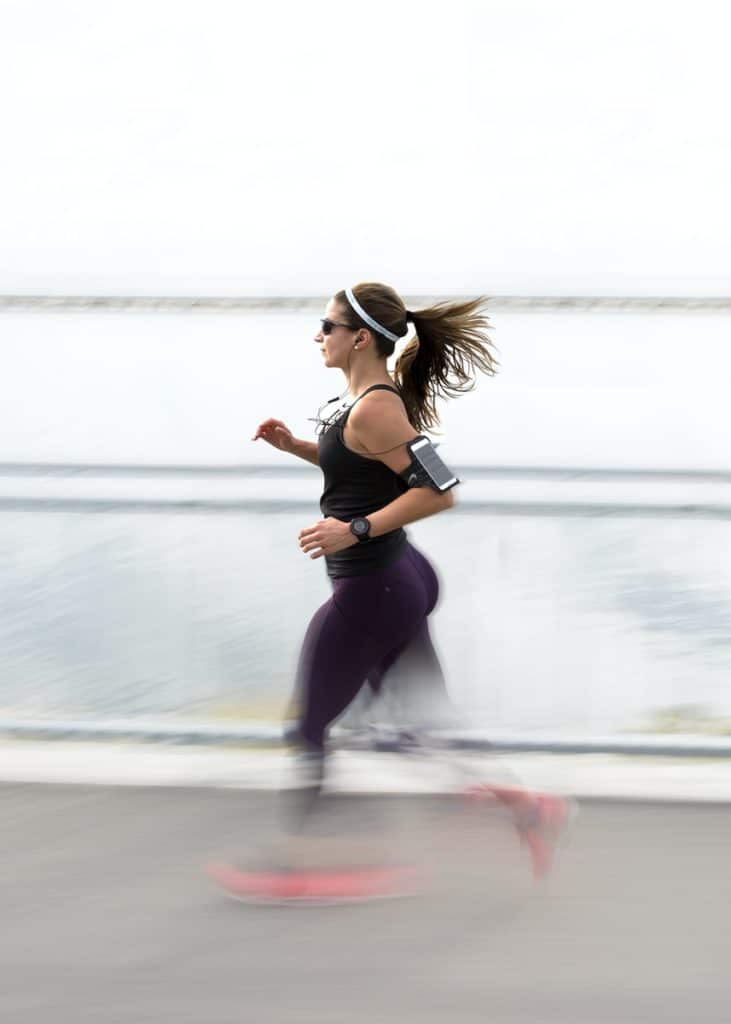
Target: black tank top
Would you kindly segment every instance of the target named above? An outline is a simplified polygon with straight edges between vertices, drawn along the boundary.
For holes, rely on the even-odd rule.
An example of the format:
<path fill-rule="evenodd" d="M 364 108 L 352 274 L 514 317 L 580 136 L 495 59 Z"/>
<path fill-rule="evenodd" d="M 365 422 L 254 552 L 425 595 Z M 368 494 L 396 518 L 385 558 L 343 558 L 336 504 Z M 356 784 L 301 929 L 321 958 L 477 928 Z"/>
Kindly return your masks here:
<path fill-rule="evenodd" d="M 378 389 L 391 390 L 398 394 L 397 389 L 384 384 L 377 384 L 368 388 L 339 416 L 321 434 L 318 441 L 319 463 L 324 475 L 324 489 L 320 501 L 321 514 L 347 522 L 358 516 L 368 516 L 390 503 L 408 490 L 406 483 L 393 471 L 377 459 L 360 455 L 345 446 L 343 431 L 352 407 L 369 392 Z M 347 576 L 361 575 L 390 564 L 401 554 L 406 543 L 406 534 L 402 527 L 325 557 L 328 575 L 333 578 Z"/>

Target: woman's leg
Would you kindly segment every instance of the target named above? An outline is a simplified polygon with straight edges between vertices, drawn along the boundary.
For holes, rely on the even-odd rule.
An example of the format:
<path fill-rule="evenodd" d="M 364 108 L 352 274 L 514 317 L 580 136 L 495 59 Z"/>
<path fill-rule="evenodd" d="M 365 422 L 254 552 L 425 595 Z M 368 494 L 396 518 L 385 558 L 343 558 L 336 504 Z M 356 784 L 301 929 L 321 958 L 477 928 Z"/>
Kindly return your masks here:
<path fill-rule="evenodd" d="M 295 688 L 300 707 L 297 727 L 288 734 L 299 751 L 296 773 L 298 777 L 297 789 L 287 791 L 285 815 L 288 829 L 299 830 L 308 820 L 323 782 L 325 745 L 329 728 L 354 699 L 369 674 L 389 652 L 412 636 L 424 619 L 428 601 L 422 581 L 405 557 L 392 566 L 361 576 L 334 580 L 334 596 L 318 609 L 308 627 L 299 660 Z"/>
<path fill-rule="evenodd" d="M 299 735 L 307 750 L 322 752 L 328 728 L 350 704 L 369 675 L 395 650 L 408 644 L 418 632 L 425 618 L 430 596 L 410 560 L 405 557 L 393 565 L 366 575 L 335 580 L 333 597 L 318 610 L 307 631 L 298 666 L 297 689 L 303 704 L 298 730 Z"/>
<path fill-rule="evenodd" d="M 389 717 L 394 719 L 394 723 L 406 729 L 430 727 L 445 727 L 455 722 L 457 713 L 448 693 L 442 667 L 431 638 L 427 619 L 424 619 L 414 637 L 405 644 L 388 654 L 377 667 L 369 673 L 368 683 L 375 692 L 381 694 L 388 707 Z"/>
<path fill-rule="evenodd" d="M 443 671 L 430 635 L 426 616 L 414 635 L 388 653 L 370 672 L 367 681 L 374 693 L 383 692 L 402 724 L 416 726 L 446 724 L 455 721 L 456 711 L 449 697 Z M 435 570 L 421 552 L 409 544 L 409 558 L 414 571 L 422 581 L 427 601 L 427 616 L 435 609 L 439 595 L 439 582 Z"/>

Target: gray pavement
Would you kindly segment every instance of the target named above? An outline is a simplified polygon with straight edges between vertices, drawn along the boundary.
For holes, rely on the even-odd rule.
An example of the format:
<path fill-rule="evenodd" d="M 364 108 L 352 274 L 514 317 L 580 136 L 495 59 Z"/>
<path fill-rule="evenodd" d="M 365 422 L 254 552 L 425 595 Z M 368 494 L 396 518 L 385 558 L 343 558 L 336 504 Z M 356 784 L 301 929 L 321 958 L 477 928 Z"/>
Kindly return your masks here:
<path fill-rule="evenodd" d="M 2 907 L 0 1021 L 28 1024 L 104 1022 L 207 1024 L 238 1022 L 345 1024 L 455 1021 L 459 1022 L 589 1024 L 728 1021 L 731 986 L 728 978 L 731 815 L 725 806 L 584 800 L 573 835 L 547 883 L 533 884 L 523 852 L 502 814 L 433 794 L 363 794 L 340 798 L 363 835 L 377 838 L 388 856 L 424 851 L 435 870 L 432 884 L 421 896 L 359 906 L 310 909 L 250 907 L 223 898 L 208 881 L 201 867 L 222 853 L 252 851 L 269 832 L 275 817 L 274 794 L 247 790 L 18 783 L 0 786 L 4 825 L 0 857 L 0 898 Z"/>

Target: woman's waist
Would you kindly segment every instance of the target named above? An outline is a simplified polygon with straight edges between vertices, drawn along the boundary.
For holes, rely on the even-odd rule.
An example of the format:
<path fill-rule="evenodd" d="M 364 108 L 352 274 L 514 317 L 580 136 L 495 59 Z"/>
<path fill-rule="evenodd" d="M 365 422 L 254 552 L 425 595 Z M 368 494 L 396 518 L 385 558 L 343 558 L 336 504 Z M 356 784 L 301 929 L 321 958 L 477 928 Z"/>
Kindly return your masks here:
<path fill-rule="evenodd" d="M 359 542 L 325 557 L 329 575 L 357 575 L 388 565 L 406 549 L 408 543 L 406 531 L 402 527 L 363 542 Z"/>
<path fill-rule="evenodd" d="M 350 522 L 353 518 L 369 516 L 380 510 L 393 501 L 395 496 L 364 495 L 334 496 L 324 492 L 320 500 L 320 509 L 323 516 L 328 516 L 344 522 Z"/>

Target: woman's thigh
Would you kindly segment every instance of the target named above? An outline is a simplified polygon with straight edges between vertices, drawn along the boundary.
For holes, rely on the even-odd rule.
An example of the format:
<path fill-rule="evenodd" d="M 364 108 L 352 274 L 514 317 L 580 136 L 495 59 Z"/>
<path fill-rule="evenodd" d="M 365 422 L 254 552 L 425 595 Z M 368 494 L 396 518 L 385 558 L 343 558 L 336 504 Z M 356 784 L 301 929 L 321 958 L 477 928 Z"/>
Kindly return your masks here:
<path fill-rule="evenodd" d="M 371 671 L 379 666 L 390 653 L 407 644 L 418 633 L 427 613 L 430 597 L 422 579 L 408 557 L 392 566 L 363 576 L 334 581 L 334 596 L 318 610 L 308 628 L 299 661 L 297 676 L 297 690 L 303 703 L 301 731 L 308 742 L 315 745 L 321 744 L 324 731 L 345 709 L 354 698 Z"/>

